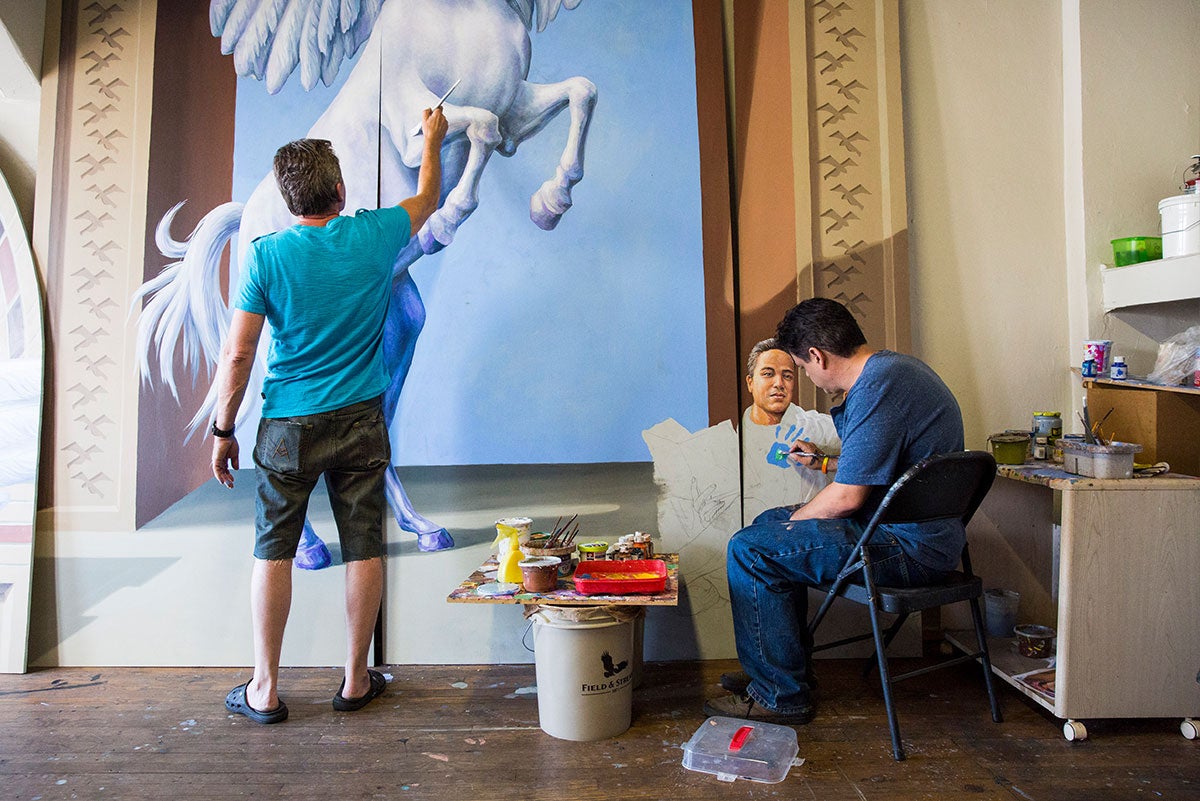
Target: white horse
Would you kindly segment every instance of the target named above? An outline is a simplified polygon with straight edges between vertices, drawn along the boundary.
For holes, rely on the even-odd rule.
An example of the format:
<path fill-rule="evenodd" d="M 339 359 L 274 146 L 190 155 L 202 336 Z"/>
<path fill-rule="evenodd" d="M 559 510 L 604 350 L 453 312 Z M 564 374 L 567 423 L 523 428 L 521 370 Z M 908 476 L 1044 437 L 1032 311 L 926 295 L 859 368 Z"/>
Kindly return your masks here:
<path fill-rule="evenodd" d="M 597 95 L 595 85 L 580 76 L 545 85 L 527 82 L 531 51 L 529 32 L 535 24 L 540 33 L 562 6 L 572 10 L 581 0 L 212 0 L 210 15 L 213 33 L 221 37 L 223 53 L 232 53 L 237 73 L 265 80 L 268 92 L 276 93 L 299 66 L 302 85 L 309 90 L 319 78 L 328 86 L 343 60 L 353 55 L 369 36 L 364 52 L 335 98 L 307 135 L 330 140 L 341 157 L 348 209 L 392 205 L 414 193 L 423 144 L 413 132 L 421 117 L 456 80 L 462 79 L 443 108 L 450 127 L 443 153 L 441 205 L 398 257 L 394 269 L 393 295 L 386 327 L 385 356 L 392 380 L 384 399 L 387 419 L 391 424 L 425 316 L 424 305 L 407 268 L 421 256 L 450 245 L 457 230 L 478 205 L 478 185 L 485 165 L 495 150 L 507 156 L 566 107 L 570 113 L 569 134 L 555 173 L 531 196 L 530 217 L 541 229 L 552 230 L 572 203 L 571 189 L 582 177 L 586 135 Z M 141 287 L 134 302 L 149 298 L 139 318 L 138 346 L 143 376 L 151 376 L 150 352 L 158 351 L 158 373 L 175 395 L 174 353 L 182 342 L 183 364 L 194 376 L 216 364 L 230 316 L 219 285 L 219 256 L 227 241 L 240 229 L 239 252 L 229 271 L 233 290 L 250 240 L 294 223 L 269 173 L 244 204 L 224 203 L 205 216 L 185 243 L 171 239 L 170 224 L 181 203 L 167 213 L 157 227 L 155 240 L 165 256 L 179 259 Z M 391 467 L 387 476 L 388 499 L 399 526 L 417 535 L 421 550 L 439 550 L 454 545 L 447 531 L 416 513 Z M 215 386 L 190 424 L 193 432 L 208 423 L 215 404 Z M 257 393 L 248 393 L 239 422 L 262 406 Z M 324 547 L 307 522 L 301 550 Z M 265 348 L 260 349 L 257 371 L 261 376 Z"/>

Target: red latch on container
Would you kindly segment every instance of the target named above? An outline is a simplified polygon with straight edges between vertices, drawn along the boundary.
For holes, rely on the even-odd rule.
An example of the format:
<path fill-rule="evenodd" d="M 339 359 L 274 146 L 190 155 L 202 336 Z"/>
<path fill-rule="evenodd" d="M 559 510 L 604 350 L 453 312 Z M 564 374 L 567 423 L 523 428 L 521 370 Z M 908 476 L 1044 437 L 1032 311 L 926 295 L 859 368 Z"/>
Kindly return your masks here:
<path fill-rule="evenodd" d="M 754 727 L 750 726 L 743 726 L 736 731 L 731 740 L 729 748 L 730 751 L 739 751 L 744 745 L 749 738 L 752 732 Z"/>

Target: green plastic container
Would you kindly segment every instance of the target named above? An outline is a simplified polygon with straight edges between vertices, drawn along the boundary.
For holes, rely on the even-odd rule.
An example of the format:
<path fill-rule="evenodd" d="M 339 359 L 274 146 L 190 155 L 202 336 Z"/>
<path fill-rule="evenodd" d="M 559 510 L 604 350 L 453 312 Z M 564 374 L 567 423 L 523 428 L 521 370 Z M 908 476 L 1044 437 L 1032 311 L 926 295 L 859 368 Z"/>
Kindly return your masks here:
<path fill-rule="evenodd" d="M 991 435 L 987 438 L 991 446 L 993 457 L 998 464 L 1009 465 L 1019 465 L 1025 462 L 1030 442 L 1030 435 L 1026 433 L 1019 433 L 1006 432 Z"/>
<path fill-rule="evenodd" d="M 1114 254 L 1114 264 L 1118 267 L 1162 258 L 1162 237 L 1135 236 L 1111 240 Z"/>

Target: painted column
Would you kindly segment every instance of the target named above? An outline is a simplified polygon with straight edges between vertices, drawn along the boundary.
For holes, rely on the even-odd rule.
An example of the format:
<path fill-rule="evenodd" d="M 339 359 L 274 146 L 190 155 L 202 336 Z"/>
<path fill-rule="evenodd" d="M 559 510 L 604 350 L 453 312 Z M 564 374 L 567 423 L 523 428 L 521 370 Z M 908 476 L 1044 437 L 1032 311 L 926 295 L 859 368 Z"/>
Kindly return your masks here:
<path fill-rule="evenodd" d="M 75 0 L 64 3 L 57 71 L 48 75 L 43 96 L 43 132 L 53 135 L 52 177 L 43 171 L 35 222 L 35 241 L 47 291 L 50 348 L 41 487 L 42 525 L 99 530 L 132 529 L 134 520 L 138 380 L 134 359 L 135 324 L 129 313 L 129 300 L 142 277 L 156 1 L 124 0 L 99 4 Z"/>

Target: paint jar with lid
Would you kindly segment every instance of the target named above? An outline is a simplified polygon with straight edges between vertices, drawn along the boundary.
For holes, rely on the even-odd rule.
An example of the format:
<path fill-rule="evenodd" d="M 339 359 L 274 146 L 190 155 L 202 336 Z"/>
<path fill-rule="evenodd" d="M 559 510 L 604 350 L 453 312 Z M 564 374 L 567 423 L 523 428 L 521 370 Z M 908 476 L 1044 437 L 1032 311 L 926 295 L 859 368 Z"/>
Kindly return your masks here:
<path fill-rule="evenodd" d="M 1095 378 L 1097 375 L 1097 369 L 1096 362 L 1093 358 L 1088 358 L 1083 360 L 1081 367 L 1081 376 L 1084 378 Z"/>
<path fill-rule="evenodd" d="M 1052 440 L 1062 436 L 1062 417 L 1059 411 L 1033 411 L 1032 433 L 1034 437 L 1042 436 Z"/>
<path fill-rule="evenodd" d="M 1034 437 L 1031 453 L 1032 458 L 1036 460 L 1046 460 L 1050 455 L 1048 437 L 1043 436 Z"/>
<path fill-rule="evenodd" d="M 1127 366 L 1123 356 L 1115 356 L 1111 365 L 1110 376 L 1111 380 L 1127 380 Z"/>
<path fill-rule="evenodd" d="M 606 554 L 609 547 L 609 543 L 605 541 L 594 541 L 592 542 L 582 543 L 578 547 L 580 561 L 595 560 L 602 560 L 606 559 Z"/>

